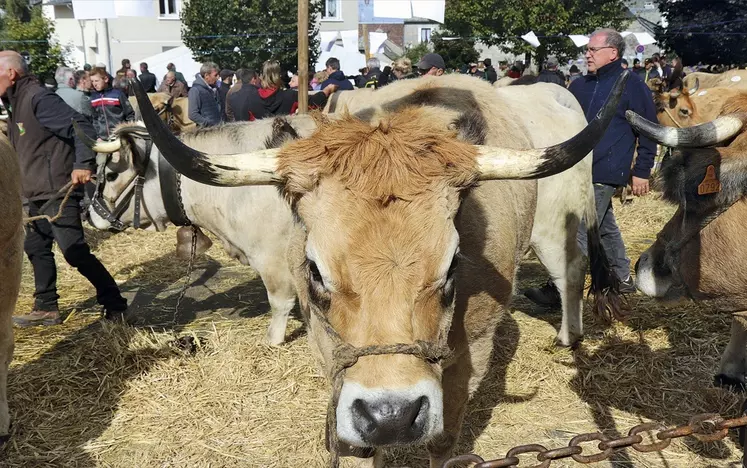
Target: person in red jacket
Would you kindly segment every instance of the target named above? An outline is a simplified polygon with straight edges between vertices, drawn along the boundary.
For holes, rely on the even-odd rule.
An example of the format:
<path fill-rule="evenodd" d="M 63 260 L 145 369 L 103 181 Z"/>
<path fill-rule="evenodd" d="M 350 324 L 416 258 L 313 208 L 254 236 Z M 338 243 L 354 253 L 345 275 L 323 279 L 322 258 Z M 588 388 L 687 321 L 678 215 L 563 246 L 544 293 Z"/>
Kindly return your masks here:
<path fill-rule="evenodd" d="M 298 91 L 294 89 L 284 89 L 282 80 L 280 63 L 275 60 L 267 60 L 263 65 L 260 80 L 261 85 L 256 96 L 259 100 L 259 106 L 250 106 L 258 112 L 253 112 L 249 119 L 253 120 L 278 115 L 291 115 L 297 112 L 298 104 Z M 328 98 L 338 87 L 331 83 L 319 92 L 309 95 L 309 107 L 321 109 L 325 106 Z"/>

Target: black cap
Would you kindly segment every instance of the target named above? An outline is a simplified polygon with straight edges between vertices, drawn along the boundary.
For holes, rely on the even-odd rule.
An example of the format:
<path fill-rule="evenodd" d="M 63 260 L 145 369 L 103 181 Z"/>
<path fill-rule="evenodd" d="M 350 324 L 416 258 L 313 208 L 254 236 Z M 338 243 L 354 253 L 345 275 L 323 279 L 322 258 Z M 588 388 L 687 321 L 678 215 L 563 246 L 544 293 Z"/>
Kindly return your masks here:
<path fill-rule="evenodd" d="M 221 80 L 225 80 L 227 78 L 231 77 L 236 73 L 232 70 L 228 69 L 224 69 L 220 71 L 219 75 Z"/>
<path fill-rule="evenodd" d="M 439 54 L 435 53 L 428 53 L 422 57 L 420 61 L 417 63 L 416 68 L 424 70 L 429 70 L 434 67 L 438 69 L 445 69 L 445 63 L 443 59 Z"/>

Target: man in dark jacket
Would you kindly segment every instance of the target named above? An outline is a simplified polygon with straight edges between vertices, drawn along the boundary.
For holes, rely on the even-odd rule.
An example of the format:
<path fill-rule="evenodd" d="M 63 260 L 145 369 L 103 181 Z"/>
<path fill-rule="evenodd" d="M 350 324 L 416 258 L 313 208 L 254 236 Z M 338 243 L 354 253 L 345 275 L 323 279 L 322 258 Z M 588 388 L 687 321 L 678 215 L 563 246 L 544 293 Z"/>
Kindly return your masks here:
<path fill-rule="evenodd" d="M 565 87 L 565 78 L 562 73 L 558 69 L 559 64 L 557 58 L 553 56 L 549 56 L 547 60 L 543 69 L 540 73 L 537 78 L 537 82 L 542 82 L 553 83 L 563 87 Z"/>
<path fill-rule="evenodd" d="M 139 64 L 141 72 L 139 79 L 143 87 L 147 93 L 156 93 L 156 76 L 148 70 L 148 64 L 144 62 Z"/>
<path fill-rule="evenodd" d="M 11 110 L 8 128 L 9 137 L 19 157 L 23 196 L 28 202 L 29 216 L 46 215 L 55 217 L 64 198 L 58 198 L 46 205 L 69 181 L 77 186 L 64 205 L 61 217 L 52 223 L 45 220 L 33 221 L 27 225 L 24 249 L 33 268 L 35 283 L 35 306 L 28 315 L 12 317 L 17 326 L 52 325 L 61 323 L 56 285 L 56 267 L 52 246 L 56 241 L 66 261 L 91 282 L 96 289 L 98 302 L 104 307 L 105 318 L 114 320 L 124 318 L 127 304 L 113 278 L 90 250 L 85 240 L 80 215 L 79 202 L 82 196 L 82 185 L 90 181 L 95 164 L 95 153 L 76 137 L 72 123 L 73 119 L 89 138 L 95 138 L 95 131 L 87 119 L 65 104 L 60 97 L 43 87 L 35 77 L 29 74 L 24 60 L 17 52 L 3 51 L 0 55 L 0 95 Z"/>
<path fill-rule="evenodd" d="M 611 265 L 621 282 L 621 292 L 632 293 L 637 290 L 630 275 L 630 262 L 626 255 L 624 243 L 612 209 L 612 199 L 617 187 L 625 185 L 631 180 L 634 195 L 641 196 L 649 192 L 649 179 L 656 152 L 656 143 L 635 133 L 625 117 L 625 111 L 630 110 L 652 121 L 656 121 L 656 113 L 651 92 L 639 76 L 630 74 L 616 114 L 602 138 L 593 151 L 592 175 L 601 240 Z M 621 65 L 621 58 L 625 45 L 624 40 L 618 32 L 610 29 L 602 29 L 591 36 L 585 55 L 589 74 L 572 82 L 569 88 L 579 102 L 586 115 L 590 122 L 604 105 L 617 79 L 624 71 Z M 534 302 L 548 306 L 560 305 L 560 295 L 551 280 L 543 288 L 526 290 L 525 295 Z M 587 252 L 586 227 L 580 224 L 577 240 L 582 252 Z M 632 158 L 637 147 L 636 163 L 631 171 Z"/>
<path fill-rule="evenodd" d="M 367 64 L 367 71 L 365 74 L 358 77 L 356 85 L 359 88 L 378 88 L 378 81 L 381 74 L 380 65 L 379 59 L 373 57 L 368 59 Z"/>
<path fill-rule="evenodd" d="M 221 106 L 222 114 L 222 118 L 223 122 L 228 121 L 226 113 L 226 99 L 229 92 L 231 88 L 233 83 L 233 79 L 235 72 L 229 69 L 222 69 L 219 75 L 220 77 L 220 82 L 215 83 L 219 85 L 218 90 L 219 101 Z"/>
<path fill-rule="evenodd" d="M 484 79 L 488 81 L 493 85 L 498 79 L 496 70 L 492 66 L 492 60 L 489 58 L 485 58 L 483 62 L 485 66 L 484 75 Z"/>
<path fill-rule="evenodd" d="M 219 70 L 217 64 L 210 62 L 206 62 L 201 66 L 200 73 L 195 75 L 195 80 L 188 94 L 188 100 L 189 118 L 201 127 L 206 127 L 218 125 L 222 122 L 222 114 L 219 95 L 215 85 L 219 78 Z"/>
<path fill-rule="evenodd" d="M 263 104 L 258 92 L 260 84 L 259 78 L 255 70 L 241 69 L 236 73 L 239 81 L 232 89 L 227 96 L 227 114 L 230 121 L 251 121 L 256 119 L 255 115 L 260 115 L 264 113 Z"/>
<path fill-rule="evenodd" d="M 91 82 L 94 89 L 91 94 L 91 104 L 93 111 L 93 123 L 98 137 L 104 140 L 109 138 L 114 127 L 123 122 L 135 120 L 135 113 L 127 97 L 121 90 L 114 88 L 110 85 L 110 79 L 105 69 L 96 67 L 91 71 Z"/>
<path fill-rule="evenodd" d="M 353 90 L 354 88 L 351 82 L 347 79 L 346 79 L 344 74 L 340 69 L 340 60 L 334 57 L 330 57 L 325 63 L 327 72 L 329 73 L 329 77 L 321 85 L 321 89 L 323 89 L 329 85 L 332 84 L 336 85 L 340 91 L 349 90 Z"/>

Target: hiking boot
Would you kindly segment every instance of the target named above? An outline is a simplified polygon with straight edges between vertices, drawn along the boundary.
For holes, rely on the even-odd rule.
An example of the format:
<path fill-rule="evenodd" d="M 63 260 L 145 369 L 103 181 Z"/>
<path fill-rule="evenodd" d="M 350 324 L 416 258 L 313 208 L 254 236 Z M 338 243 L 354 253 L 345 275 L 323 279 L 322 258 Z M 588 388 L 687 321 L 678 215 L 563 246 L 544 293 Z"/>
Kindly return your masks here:
<path fill-rule="evenodd" d="M 26 315 L 12 317 L 13 322 L 16 326 L 24 328 L 34 326 L 47 326 L 58 325 L 63 323 L 58 310 L 50 311 L 34 310 Z"/>
<path fill-rule="evenodd" d="M 134 321 L 134 317 L 128 308 L 120 310 L 110 310 L 104 307 L 103 311 L 104 319 L 105 319 L 113 323 L 118 323 L 122 325 L 131 325 Z"/>
<path fill-rule="evenodd" d="M 626 280 L 620 282 L 619 292 L 623 294 L 634 294 L 637 292 L 637 288 L 633 279 L 630 275 Z"/>
<path fill-rule="evenodd" d="M 539 305 L 547 307 L 561 307 L 561 297 L 557 288 L 551 280 L 548 280 L 546 284 L 539 288 L 531 288 L 524 291 L 524 295 L 533 302 Z"/>

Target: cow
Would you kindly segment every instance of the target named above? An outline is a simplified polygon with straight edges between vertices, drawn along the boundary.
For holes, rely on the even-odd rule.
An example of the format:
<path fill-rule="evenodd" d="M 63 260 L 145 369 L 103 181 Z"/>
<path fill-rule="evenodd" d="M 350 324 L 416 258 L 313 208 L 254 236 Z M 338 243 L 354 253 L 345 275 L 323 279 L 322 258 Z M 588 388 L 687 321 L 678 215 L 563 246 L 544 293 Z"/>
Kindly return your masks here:
<path fill-rule="evenodd" d="M 564 297 L 580 301 L 584 272 L 575 238 L 579 216 L 586 215 L 590 232 L 592 287 L 600 307 L 617 300 L 615 278 L 601 248 L 591 190 L 590 153 L 614 115 L 627 75 L 618 83 L 608 104 L 588 126 L 579 105 L 567 109 L 540 88 L 500 93 L 488 83 L 453 75 L 395 82 L 373 93 L 368 108 L 320 117 L 313 135 L 297 138 L 278 149 L 240 154 L 222 154 L 197 150 L 171 134 L 149 105 L 141 87 L 136 90 L 148 132 L 165 158 L 184 176 L 212 186 L 268 185 L 279 187 L 296 220 L 288 252 L 313 352 L 320 357 L 334 388 L 328 415 L 329 442 L 333 452 L 348 447 L 373 465 L 382 462 L 376 446 L 426 444 L 433 468 L 449 457 L 459 434 L 467 400 L 487 372 L 497 325 L 512 296 L 517 267 L 530 245 L 560 282 Z M 571 169 L 576 185 L 561 186 L 563 171 L 579 163 L 580 169 Z M 532 179 L 561 175 L 541 187 Z M 526 109 L 527 96 L 532 96 L 531 112 Z"/>
<path fill-rule="evenodd" d="M 14 337 L 12 325 L 12 318 L 20 288 L 24 234 L 22 226 L 23 211 L 21 198 L 20 173 L 18 158 L 7 137 L 3 133 L 0 137 L 0 221 L 0 279 L 0 350 L 0 447 L 8 439 L 10 430 L 10 420 L 7 396 L 7 385 L 8 371 L 14 348 Z"/>
<path fill-rule="evenodd" d="M 148 96 L 153 106 L 162 118 L 171 128 L 176 134 L 196 128 L 196 124 L 188 118 L 188 99 L 184 97 L 174 99 L 167 93 L 162 93 L 149 93 Z M 129 101 L 136 114 L 136 119 L 140 119 L 139 109 L 136 98 L 130 95 Z"/>
<path fill-rule="evenodd" d="M 160 156 L 159 147 L 147 145 L 148 134 L 142 124 L 130 123 L 116 127 L 114 142 L 94 142 L 78 131 L 78 137 L 97 152 L 110 156 L 100 159 L 100 175 L 94 200 L 87 211 L 93 227 L 104 230 L 122 230 L 135 224 L 135 182 L 138 174 L 143 176 L 141 204 L 142 215 L 137 227 L 161 231 L 170 224 L 199 226 L 211 232 L 219 239 L 230 256 L 257 270 L 266 288 L 272 315 L 266 338 L 268 345 L 283 344 L 289 314 L 295 304 L 295 288 L 285 254 L 290 232 L 293 225 L 292 212 L 273 187 L 241 187 L 229 188 L 209 187 L 178 176 Z M 275 147 L 289 137 L 310 135 L 316 125 L 307 115 L 278 120 L 262 120 L 248 127 L 240 123 L 224 125 L 217 131 L 202 129 L 182 134 L 185 143 L 203 151 L 245 152 Z M 191 230 L 180 229 L 177 236 L 177 251 L 183 257 L 191 254 Z M 197 254 L 210 248 L 210 240 L 198 231 Z"/>
<path fill-rule="evenodd" d="M 747 216 L 747 136 L 743 126 L 747 120 L 747 93 L 724 103 L 717 118 L 710 122 L 686 128 L 669 128 L 650 122 L 632 113 L 627 116 L 632 126 L 645 135 L 662 144 L 677 149 L 661 163 L 660 179 L 664 199 L 679 206 L 676 213 L 666 224 L 658 235 L 654 244 L 642 253 L 635 266 L 637 287 L 644 294 L 667 301 L 677 301 L 685 299 L 715 300 L 719 309 L 734 312 L 731 339 L 722 357 L 720 369 L 715 380 L 718 385 L 744 387 L 747 370 L 747 270 L 743 262 L 747 255 L 744 239 L 747 234 L 744 223 Z M 727 142 L 726 147 L 713 147 Z"/>
<path fill-rule="evenodd" d="M 694 88 L 697 80 L 701 89 L 708 89 L 718 87 L 725 87 L 747 89 L 747 70 L 730 70 L 723 73 L 717 74 L 698 72 L 691 73 L 684 77 L 683 81 L 685 86 L 689 88 Z"/>

